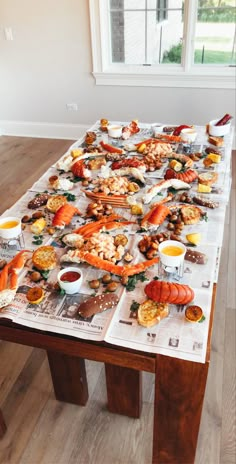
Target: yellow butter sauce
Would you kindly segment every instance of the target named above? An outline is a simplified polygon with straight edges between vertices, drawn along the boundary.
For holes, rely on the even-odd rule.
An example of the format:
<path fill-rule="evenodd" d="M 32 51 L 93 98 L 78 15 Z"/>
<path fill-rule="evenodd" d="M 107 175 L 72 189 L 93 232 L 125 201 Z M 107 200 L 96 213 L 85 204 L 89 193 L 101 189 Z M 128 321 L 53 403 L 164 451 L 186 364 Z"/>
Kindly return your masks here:
<path fill-rule="evenodd" d="M 13 228 L 17 226 L 18 226 L 19 222 L 18 221 L 14 221 L 15 220 L 11 221 L 7 221 L 1 224 L 0 225 L 0 229 L 8 229 Z"/>
<path fill-rule="evenodd" d="M 182 254 L 183 254 L 183 249 L 177 246 L 172 246 L 173 245 L 169 246 L 166 246 L 166 247 L 162 249 L 162 253 L 169 256 L 178 256 Z"/>

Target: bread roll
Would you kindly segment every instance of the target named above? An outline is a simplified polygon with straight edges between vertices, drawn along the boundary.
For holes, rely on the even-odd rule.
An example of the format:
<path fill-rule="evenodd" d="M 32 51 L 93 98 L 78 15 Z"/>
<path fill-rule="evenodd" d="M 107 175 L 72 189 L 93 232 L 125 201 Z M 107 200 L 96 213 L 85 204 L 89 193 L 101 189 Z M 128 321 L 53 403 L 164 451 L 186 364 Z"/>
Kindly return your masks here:
<path fill-rule="evenodd" d="M 118 303 L 119 300 L 117 295 L 113 294 L 109 294 L 107 293 L 105 294 L 101 294 L 97 296 L 93 297 L 92 297 L 81 303 L 78 307 L 78 314 L 85 318 L 93 316 L 93 315 L 115 307 Z"/>
<path fill-rule="evenodd" d="M 32 256 L 32 260 L 33 264 L 37 269 L 42 270 L 51 270 L 55 268 L 57 263 L 57 258 L 55 250 L 53 246 L 42 246 L 35 250 Z"/>
<path fill-rule="evenodd" d="M 150 299 L 147 299 L 149 300 L 145 300 L 142 304 L 141 303 L 138 309 L 138 323 L 144 327 L 148 328 L 153 326 L 159 323 L 161 320 L 169 315 L 169 311 L 168 304 L 160 303 L 154 301 Z"/>
<path fill-rule="evenodd" d="M 194 250 L 187 249 L 184 259 L 193 263 L 200 264 L 206 264 L 208 259 L 206 255 L 204 253 Z"/>
<path fill-rule="evenodd" d="M 56 213 L 59 208 L 63 205 L 67 203 L 67 199 L 66 196 L 62 195 L 54 195 L 56 196 L 51 196 L 48 200 L 46 206 L 48 210 L 52 213 Z"/>
<path fill-rule="evenodd" d="M 205 172 L 198 175 L 198 179 L 199 183 L 203 185 L 210 186 L 217 182 L 218 178 L 218 173 L 214 172 Z"/>
<path fill-rule="evenodd" d="M 185 225 L 197 224 L 200 221 L 202 213 L 201 209 L 196 206 L 190 205 L 186 205 L 181 208 L 181 214 Z"/>
<path fill-rule="evenodd" d="M 220 137 L 215 136 L 215 137 L 210 136 L 208 139 L 208 141 L 209 143 L 214 145 L 217 146 L 223 146 L 224 144 L 224 142 L 222 138 Z"/>

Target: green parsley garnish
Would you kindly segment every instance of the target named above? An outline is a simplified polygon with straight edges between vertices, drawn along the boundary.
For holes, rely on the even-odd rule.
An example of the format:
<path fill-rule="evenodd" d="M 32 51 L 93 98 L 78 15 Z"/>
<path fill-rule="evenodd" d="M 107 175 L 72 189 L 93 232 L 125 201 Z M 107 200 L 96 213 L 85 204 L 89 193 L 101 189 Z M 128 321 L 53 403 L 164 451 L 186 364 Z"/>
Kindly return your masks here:
<path fill-rule="evenodd" d="M 140 305 L 139 303 L 134 300 L 133 300 L 131 305 L 130 307 L 130 311 L 135 312 L 137 311 Z"/>
<path fill-rule="evenodd" d="M 68 192 L 66 192 L 62 194 L 67 198 L 68 201 L 74 201 L 76 200 L 76 196 L 75 195 Z"/>
<path fill-rule="evenodd" d="M 148 280 L 145 275 L 145 272 L 141 272 L 141 273 L 133 275 L 128 277 L 128 282 L 126 286 L 126 290 L 129 291 L 133 291 L 135 289 L 136 285 L 138 282 L 139 281 L 143 282 Z"/>

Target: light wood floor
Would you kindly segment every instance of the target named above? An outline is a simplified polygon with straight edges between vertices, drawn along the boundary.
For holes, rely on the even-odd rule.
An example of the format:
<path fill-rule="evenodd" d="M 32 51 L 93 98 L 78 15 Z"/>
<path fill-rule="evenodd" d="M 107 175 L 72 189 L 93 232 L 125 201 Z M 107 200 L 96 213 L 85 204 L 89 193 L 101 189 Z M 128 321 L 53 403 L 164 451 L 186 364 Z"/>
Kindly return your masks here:
<path fill-rule="evenodd" d="M 106 393 L 103 364 L 87 362 L 90 398 L 86 408 L 58 402 L 54 398 L 47 360 L 44 351 L 0 341 L 0 403 L 8 428 L 7 434 L 0 442 L 0 464 L 151 464 L 151 453 L 153 410 L 153 394 L 154 378 L 152 374 L 144 374 L 143 412 L 140 421 L 108 413 L 106 409 Z M 235 464 L 236 460 L 235 446 L 236 440 L 236 405 L 235 368 L 236 364 L 235 327 L 236 300 L 235 287 L 235 227 L 236 223 L 235 168 L 236 153 L 234 153 L 234 180 L 225 232 L 217 296 L 216 312 L 214 324 L 211 359 L 197 450 L 195 464 Z M 0 141 L 0 213 L 8 207 L 71 145 L 72 141 L 38 139 L 1 136 Z"/>

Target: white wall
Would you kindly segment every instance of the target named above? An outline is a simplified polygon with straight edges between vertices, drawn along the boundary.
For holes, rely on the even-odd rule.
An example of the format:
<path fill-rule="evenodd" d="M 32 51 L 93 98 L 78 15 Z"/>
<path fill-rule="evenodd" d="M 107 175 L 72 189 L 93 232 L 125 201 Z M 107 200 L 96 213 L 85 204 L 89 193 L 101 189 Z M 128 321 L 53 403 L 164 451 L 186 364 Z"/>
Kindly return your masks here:
<path fill-rule="evenodd" d="M 0 0 L 0 127 L 4 133 L 17 133 L 17 128 L 25 134 L 32 135 L 32 131 L 39 131 L 39 135 L 51 136 L 60 135 L 60 127 L 62 137 L 71 137 L 75 128 L 75 139 L 80 128 L 88 127 L 96 120 L 102 118 L 128 120 L 136 118 L 144 122 L 162 121 L 166 123 L 188 123 L 203 124 L 228 112 L 235 116 L 235 95 L 233 90 L 166 88 L 96 86 L 92 73 L 92 63 L 90 41 L 89 11 L 88 0 L 6 0 Z M 66 110 L 66 103 L 76 102 L 79 108 L 78 113 Z M 4 27 L 12 27 L 13 41 L 5 40 Z"/>

